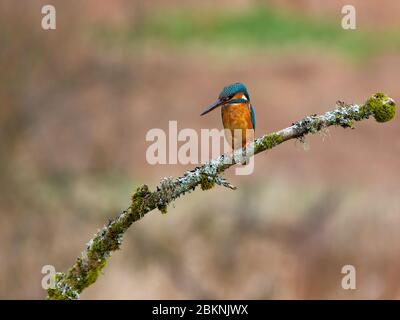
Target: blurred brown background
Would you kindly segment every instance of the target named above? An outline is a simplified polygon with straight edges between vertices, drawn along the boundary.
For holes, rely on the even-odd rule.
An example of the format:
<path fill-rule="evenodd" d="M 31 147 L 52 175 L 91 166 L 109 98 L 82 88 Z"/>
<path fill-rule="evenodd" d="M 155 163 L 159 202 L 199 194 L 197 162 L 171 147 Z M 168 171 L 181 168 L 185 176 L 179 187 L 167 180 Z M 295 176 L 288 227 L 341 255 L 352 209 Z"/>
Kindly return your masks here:
<path fill-rule="evenodd" d="M 43 299 L 47 293 L 41 288 L 41 267 L 49 263 L 61 272 L 70 267 L 94 232 L 128 205 L 131 192 L 143 182 L 154 188 L 161 177 L 178 175 L 191 166 L 150 166 L 145 160 L 146 132 L 152 128 L 168 129 L 168 120 L 177 120 L 179 128 L 221 128 L 219 113 L 200 118 L 199 113 L 214 100 L 223 86 L 236 80 L 247 84 L 256 111 L 258 134 L 280 129 L 308 114 L 324 112 L 334 107 L 335 101 L 358 102 L 381 90 L 400 102 L 399 72 L 400 64 L 400 4 L 396 1 L 352 0 L 357 12 L 357 30 L 343 30 L 341 8 L 349 1 L 275 1 L 247 0 L 201 1 L 28 1 L 0 0 L 0 298 Z M 121 250 L 113 255 L 99 280 L 82 294 L 82 299 L 215 298 L 258 299 L 305 298 L 379 299 L 400 297 L 400 242 L 399 117 L 389 123 L 379 124 L 372 120 L 357 124 L 355 131 L 332 128 L 325 136 L 308 137 L 309 151 L 299 142 L 288 142 L 268 153 L 257 156 L 254 176 L 238 177 L 231 172 L 226 175 L 238 188 L 237 192 L 218 187 L 211 192 L 197 191 L 175 202 L 166 215 L 152 212 L 127 232 Z M 52 3 L 57 9 L 57 30 L 45 31 L 41 28 L 41 6 Z M 341 268 L 347 264 L 355 265 L 357 272 L 357 290 L 343 290 Z"/>

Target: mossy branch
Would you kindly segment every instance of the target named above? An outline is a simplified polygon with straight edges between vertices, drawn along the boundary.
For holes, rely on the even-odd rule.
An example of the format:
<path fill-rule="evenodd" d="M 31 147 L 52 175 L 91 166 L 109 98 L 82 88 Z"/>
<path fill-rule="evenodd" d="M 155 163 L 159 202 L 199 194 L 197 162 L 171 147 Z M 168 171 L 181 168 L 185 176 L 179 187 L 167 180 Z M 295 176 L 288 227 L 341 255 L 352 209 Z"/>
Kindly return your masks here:
<path fill-rule="evenodd" d="M 77 299 L 84 289 L 94 283 L 113 251 L 118 250 L 122 242 L 123 236 L 132 223 L 139 220 L 147 213 L 158 208 L 162 213 L 166 213 L 167 207 L 172 201 L 194 190 L 199 185 L 203 191 L 210 189 L 216 184 L 235 189 L 220 175 L 226 170 L 239 162 L 245 161 L 250 156 L 270 149 L 290 139 L 302 139 L 305 135 L 316 133 L 330 126 L 339 126 L 345 128 L 353 128 L 355 122 L 367 119 L 372 116 L 379 122 L 385 122 L 394 118 L 396 111 L 395 101 L 382 93 L 377 93 L 371 97 L 362 105 L 349 105 L 338 101 L 335 109 L 322 115 L 312 115 L 305 118 L 280 131 L 267 134 L 257 139 L 244 150 L 236 150 L 232 156 L 222 155 L 216 159 L 185 173 L 177 179 L 164 178 L 155 191 L 150 191 L 147 185 L 140 186 L 132 196 L 130 206 L 117 217 L 101 229 L 87 244 L 86 248 L 78 258 L 73 266 L 65 273 L 57 273 L 55 277 L 55 285 L 48 290 L 48 299 Z M 243 159 L 242 154 L 248 152 Z"/>

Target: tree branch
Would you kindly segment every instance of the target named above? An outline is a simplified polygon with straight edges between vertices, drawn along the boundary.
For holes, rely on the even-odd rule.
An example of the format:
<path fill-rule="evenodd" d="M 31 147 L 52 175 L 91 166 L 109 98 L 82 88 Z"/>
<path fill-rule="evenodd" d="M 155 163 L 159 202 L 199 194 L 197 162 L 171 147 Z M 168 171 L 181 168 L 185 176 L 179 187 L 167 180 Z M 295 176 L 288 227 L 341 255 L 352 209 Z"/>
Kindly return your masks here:
<path fill-rule="evenodd" d="M 385 122 L 390 120 L 395 116 L 396 108 L 394 100 L 381 93 L 377 93 L 371 97 L 362 105 L 348 105 L 342 102 L 337 102 L 336 109 L 329 111 L 322 115 L 312 115 L 305 118 L 280 131 L 267 134 L 257 139 L 245 149 L 235 150 L 233 155 L 221 155 L 216 159 L 185 173 L 177 179 L 164 178 L 155 191 L 151 192 L 147 185 L 140 186 L 132 196 L 130 206 L 117 217 L 101 229 L 87 244 L 86 248 L 77 259 L 74 265 L 65 273 L 56 273 L 53 286 L 48 291 L 48 299 L 77 299 L 82 291 L 96 281 L 98 276 L 105 265 L 112 252 L 119 249 L 125 232 L 133 222 L 140 220 L 145 214 L 155 209 L 159 209 L 162 213 L 166 213 L 167 205 L 181 196 L 194 190 L 199 185 L 203 191 L 209 189 L 217 184 L 233 189 L 235 188 L 220 175 L 226 170 L 237 163 L 246 161 L 251 156 L 270 149 L 290 139 L 303 139 L 305 135 L 319 132 L 330 126 L 339 126 L 345 128 L 353 128 L 354 122 L 364 120 L 372 116 L 379 122 Z"/>

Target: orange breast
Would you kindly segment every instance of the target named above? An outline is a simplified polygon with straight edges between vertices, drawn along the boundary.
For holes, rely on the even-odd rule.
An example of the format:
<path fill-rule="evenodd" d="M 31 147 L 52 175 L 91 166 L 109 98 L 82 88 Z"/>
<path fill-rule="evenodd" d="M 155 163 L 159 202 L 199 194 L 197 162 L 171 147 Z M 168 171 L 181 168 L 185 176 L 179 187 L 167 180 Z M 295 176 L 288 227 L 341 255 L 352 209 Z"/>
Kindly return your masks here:
<path fill-rule="evenodd" d="M 224 128 L 229 129 L 253 129 L 251 118 L 250 108 L 249 108 L 248 104 L 235 104 L 222 107 L 222 119 Z"/>
<path fill-rule="evenodd" d="M 249 140 L 254 138 L 254 132 L 252 124 L 251 117 L 250 109 L 248 104 L 234 104 L 232 105 L 223 106 L 221 111 L 223 124 L 224 128 L 229 130 L 226 136 L 228 142 L 232 147 L 234 149 L 245 146 L 248 141 Z"/>

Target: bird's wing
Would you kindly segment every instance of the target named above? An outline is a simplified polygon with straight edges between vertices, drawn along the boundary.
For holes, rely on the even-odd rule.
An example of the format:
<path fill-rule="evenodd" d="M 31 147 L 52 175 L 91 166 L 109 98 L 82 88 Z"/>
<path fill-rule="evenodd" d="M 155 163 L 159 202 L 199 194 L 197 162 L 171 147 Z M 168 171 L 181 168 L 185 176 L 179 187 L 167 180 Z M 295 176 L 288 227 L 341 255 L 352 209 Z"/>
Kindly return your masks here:
<path fill-rule="evenodd" d="M 251 105 L 250 106 L 251 120 L 254 131 L 256 127 L 256 123 L 255 114 L 254 107 Z"/>

